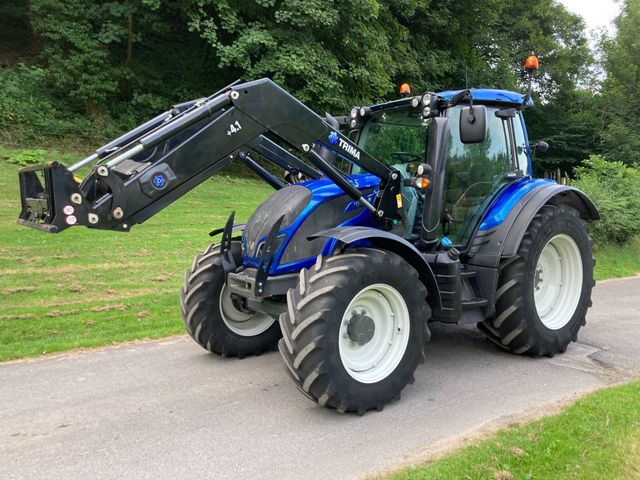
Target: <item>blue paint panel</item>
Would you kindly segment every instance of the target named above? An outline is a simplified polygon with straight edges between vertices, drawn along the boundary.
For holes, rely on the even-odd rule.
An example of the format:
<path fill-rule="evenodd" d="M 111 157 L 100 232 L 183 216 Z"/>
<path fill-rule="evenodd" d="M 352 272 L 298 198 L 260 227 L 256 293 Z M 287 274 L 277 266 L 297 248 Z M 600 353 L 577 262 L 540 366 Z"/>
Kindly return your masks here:
<path fill-rule="evenodd" d="M 318 206 L 334 198 L 346 195 L 343 191 L 329 179 L 324 178 L 296 184 L 311 189 L 312 194 L 309 203 L 294 222 L 286 228 L 280 230 L 279 235 L 285 235 L 285 239 L 276 253 L 269 274 L 274 275 L 296 272 L 302 269 L 311 267 L 315 262 L 315 257 L 300 260 L 280 265 L 280 260 L 290 240 L 308 217 Z M 369 210 L 351 201 L 344 211 L 348 211 L 360 208 L 361 212 L 337 226 L 377 226 Z M 355 174 L 347 177 L 352 184 L 361 190 L 373 188 L 374 192 L 366 197 L 371 201 L 375 198 L 379 185 L 380 179 L 370 174 Z M 259 244 L 266 239 L 266 235 L 256 243 L 256 251 L 250 252 L 244 257 L 243 262 L 244 267 L 258 267 L 260 258 L 256 256 Z M 322 254 L 327 255 L 335 248 L 336 239 L 328 239 L 323 248 Z M 247 245 L 244 238 L 245 253 Z"/>
<path fill-rule="evenodd" d="M 474 100 L 482 102 L 498 102 L 512 104 L 521 104 L 524 100 L 525 94 L 505 90 L 489 89 L 473 89 L 472 87 L 471 91 Z M 463 90 L 452 90 L 438 93 L 438 96 L 446 100 L 450 99 Z M 529 98 L 528 105 L 533 105 L 533 101 Z"/>
<path fill-rule="evenodd" d="M 544 179 L 525 178 L 511 184 L 499 193 L 497 198 L 493 204 L 485 214 L 479 228 L 481 230 L 489 230 L 494 228 L 502 223 L 517 203 L 528 193 L 533 190 L 542 186 L 556 183 L 552 180 Z"/>

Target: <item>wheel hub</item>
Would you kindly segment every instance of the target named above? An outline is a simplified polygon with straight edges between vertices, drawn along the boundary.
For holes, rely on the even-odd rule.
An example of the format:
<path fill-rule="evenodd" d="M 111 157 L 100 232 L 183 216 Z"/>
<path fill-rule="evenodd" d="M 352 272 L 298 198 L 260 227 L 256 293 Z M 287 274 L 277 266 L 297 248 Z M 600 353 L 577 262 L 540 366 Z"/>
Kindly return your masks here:
<path fill-rule="evenodd" d="M 534 285 L 536 290 L 540 290 L 542 288 L 543 278 L 542 276 L 543 270 L 540 266 L 536 270 L 534 278 Z"/>
<path fill-rule="evenodd" d="M 243 300 L 231 292 L 225 284 L 221 290 L 219 302 L 219 308 L 222 319 L 225 325 L 233 332 L 241 336 L 250 337 L 259 335 L 267 330 L 275 323 L 276 319 L 267 314 L 247 309 L 246 304 Z"/>
<path fill-rule="evenodd" d="M 243 298 L 233 293 L 230 294 L 233 307 L 238 311 L 244 313 L 250 314 L 255 313 L 254 311 L 247 308 L 246 303 L 246 299 Z"/>
<path fill-rule="evenodd" d="M 375 331 L 375 324 L 373 319 L 367 315 L 367 311 L 363 309 L 360 313 L 353 311 L 347 327 L 347 333 L 350 340 L 357 343 L 362 346 L 368 343 L 373 338 Z"/>
<path fill-rule="evenodd" d="M 363 383 L 377 383 L 392 374 L 402 359 L 410 339 L 410 317 L 408 308 L 400 292 L 388 284 L 379 283 L 367 286 L 355 294 L 344 312 L 339 330 L 338 345 L 340 358 L 345 369 L 350 376 Z"/>

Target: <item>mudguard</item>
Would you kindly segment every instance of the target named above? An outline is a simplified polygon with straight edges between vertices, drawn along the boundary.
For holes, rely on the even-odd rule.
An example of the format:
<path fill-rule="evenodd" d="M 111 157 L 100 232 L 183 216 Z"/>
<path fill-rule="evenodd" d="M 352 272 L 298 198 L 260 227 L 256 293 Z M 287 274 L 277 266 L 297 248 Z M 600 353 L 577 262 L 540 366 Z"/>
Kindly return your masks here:
<path fill-rule="evenodd" d="M 596 220 L 600 218 L 597 208 L 585 193 L 574 187 L 549 182 L 531 190 L 516 203 L 503 221 L 495 227 L 484 230 L 480 228 L 477 232 L 468 250 L 469 264 L 478 266 L 496 268 L 502 258 L 507 258 L 516 254 L 528 226 L 533 218 L 542 207 L 547 204 L 559 205 L 564 204 L 575 208 L 584 220 Z"/>
<path fill-rule="evenodd" d="M 399 255 L 418 271 L 421 280 L 427 288 L 429 304 L 432 308 L 441 308 L 439 288 L 434 274 L 429 264 L 421 252 L 412 244 L 403 238 L 393 233 L 369 227 L 356 227 L 340 227 L 322 231 L 312 235 L 307 239 L 322 238 L 332 238 L 347 245 L 365 242 L 375 247 L 395 253 Z"/>

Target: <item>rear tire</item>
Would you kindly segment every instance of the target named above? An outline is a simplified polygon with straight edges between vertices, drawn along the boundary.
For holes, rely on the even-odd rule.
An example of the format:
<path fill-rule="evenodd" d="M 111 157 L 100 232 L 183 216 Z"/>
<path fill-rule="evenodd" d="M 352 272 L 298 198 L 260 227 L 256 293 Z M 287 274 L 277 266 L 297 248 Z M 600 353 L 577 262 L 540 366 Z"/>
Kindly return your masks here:
<path fill-rule="evenodd" d="M 225 275 L 221 263 L 219 245 L 211 245 L 206 251 L 195 258 L 191 269 L 186 272 L 184 286 L 180 292 L 182 318 L 189 334 L 199 345 L 213 353 L 217 353 L 225 357 L 234 357 L 242 358 L 248 355 L 257 355 L 265 351 L 275 349 L 277 342 L 281 335 L 278 323 L 274 318 L 259 312 L 244 312 L 237 309 L 225 284 Z M 241 263 L 241 253 L 240 242 L 232 241 L 231 252 L 237 264 Z"/>
<path fill-rule="evenodd" d="M 370 409 L 382 410 L 385 404 L 394 399 L 399 399 L 403 388 L 414 381 L 414 370 L 424 358 L 424 345 L 430 311 L 426 302 L 427 292 L 415 269 L 397 255 L 389 252 L 363 248 L 328 257 L 319 256 L 315 267 L 300 272 L 298 288 L 288 290 L 288 310 L 279 317 L 283 336 L 278 345 L 288 372 L 302 393 L 322 406 L 334 408 L 341 412 L 355 412 L 362 414 Z"/>
<path fill-rule="evenodd" d="M 535 356 L 551 356 L 565 351 L 569 343 L 577 340 L 578 331 L 586 322 L 586 313 L 591 304 L 591 292 L 594 285 L 593 268 L 595 261 L 592 255 L 592 243 L 587 231 L 586 222 L 582 220 L 576 210 L 565 205 L 545 205 L 536 215 L 528 227 L 516 256 L 503 260 L 500 266 L 500 274 L 496 296 L 496 313 L 494 317 L 477 325 L 493 343 L 516 354 L 527 354 Z"/>

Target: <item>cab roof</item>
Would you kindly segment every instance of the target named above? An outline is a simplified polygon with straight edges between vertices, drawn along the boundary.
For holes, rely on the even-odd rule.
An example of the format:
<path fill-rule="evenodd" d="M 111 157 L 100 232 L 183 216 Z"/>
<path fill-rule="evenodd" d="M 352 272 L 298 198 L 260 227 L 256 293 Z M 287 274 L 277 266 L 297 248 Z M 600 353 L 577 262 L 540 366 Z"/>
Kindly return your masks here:
<path fill-rule="evenodd" d="M 521 93 L 506 90 L 477 88 L 472 88 L 471 90 L 474 101 L 485 103 L 500 103 L 512 105 L 520 105 L 524 101 L 525 95 Z M 450 99 L 464 90 L 451 90 L 437 93 L 438 96 L 446 100 Z M 532 105 L 533 101 L 529 98 L 528 105 Z"/>

